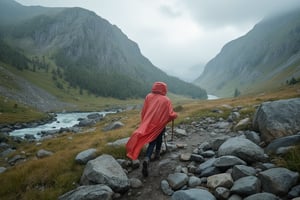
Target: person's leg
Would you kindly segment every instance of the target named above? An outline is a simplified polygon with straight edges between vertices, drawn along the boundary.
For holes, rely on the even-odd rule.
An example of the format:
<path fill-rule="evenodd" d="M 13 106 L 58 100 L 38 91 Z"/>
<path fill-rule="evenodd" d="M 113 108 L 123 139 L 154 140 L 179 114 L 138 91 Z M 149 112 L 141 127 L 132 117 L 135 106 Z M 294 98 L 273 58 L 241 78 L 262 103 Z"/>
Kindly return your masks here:
<path fill-rule="evenodd" d="M 156 151 L 155 158 L 158 159 L 159 159 L 160 153 L 162 142 L 162 138 L 165 131 L 165 127 L 163 130 L 154 141 L 150 142 L 146 151 L 146 157 L 144 161 L 143 162 L 142 174 L 146 177 L 148 176 L 148 168 L 149 162 L 151 159 L 152 154 L 154 149 L 154 147 L 156 147 Z"/>
<path fill-rule="evenodd" d="M 149 144 L 146 151 L 146 159 L 147 157 L 150 161 L 151 157 L 151 156 L 153 152 L 155 145 L 156 147 L 157 141 L 157 137 L 156 139 L 149 143 Z"/>
<path fill-rule="evenodd" d="M 165 132 L 165 127 L 163 130 L 157 138 L 156 141 L 156 146 L 155 155 L 155 159 L 159 159 L 160 157 L 160 153 L 162 144 L 163 136 Z"/>
<path fill-rule="evenodd" d="M 156 138 L 154 141 L 150 142 L 147 148 L 146 152 L 146 156 L 143 162 L 143 166 L 142 171 L 143 176 L 146 177 L 148 176 L 148 168 L 149 162 L 151 158 L 151 156 L 153 152 L 154 148 L 156 144 Z"/>

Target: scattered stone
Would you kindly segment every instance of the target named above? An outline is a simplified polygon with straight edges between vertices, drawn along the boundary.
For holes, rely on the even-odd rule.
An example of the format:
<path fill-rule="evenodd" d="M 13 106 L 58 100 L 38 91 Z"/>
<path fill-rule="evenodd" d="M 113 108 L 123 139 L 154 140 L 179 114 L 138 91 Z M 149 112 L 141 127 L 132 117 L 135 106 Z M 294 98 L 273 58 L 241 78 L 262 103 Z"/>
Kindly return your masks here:
<path fill-rule="evenodd" d="M 96 156 L 96 152 L 97 150 L 93 148 L 89 149 L 88 149 L 84 151 L 83 151 L 78 154 L 77 155 L 75 159 L 76 162 L 80 164 L 86 164 L 88 161 L 93 159 L 96 158 L 97 154 Z"/>
<path fill-rule="evenodd" d="M 98 199 L 105 200 L 110 200 L 114 199 L 112 198 L 114 193 L 111 188 L 110 188 L 106 185 L 101 184 L 97 184 L 95 185 L 81 186 L 60 196 L 59 196 L 58 200 L 94 200 Z"/>
<path fill-rule="evenodd" d="M 187 190 L 181 190 L 174 192 L 174 194 L 172 196 L 172 200 L 216 200 L 216 199 L 211 193 L 206 190 L 200 189 L 189 189 Z"/>
<path fill-rule="evenodd" d="M 261 183 L 259 179 L 257 177 L 253 176 L 245 176 L 247 177 L 243 177 L 234 182 L 233 187 L 232 185 L 231 192 L 237 194 L 238 194 L 242 196 L 248 196 L 260 192 L 261 187 Z"/>
<path fill-rule="evenodd" d="M 127 176 L 124 171 L 120 165 L 112 156 L 105 154 L 102 155 L 93 160 L 88 161 L 81 178 L 80 182 L 84 185 L 101 184 L 105 184 L 109 186 L 113 191 L 122 193 L 127 191 L 129 188 L 129 181 Z"/>
<path fill-rule="evenodd" d="M 232 195 L 227 199 L 230 200 L 243 200 L 243 198 L 238 195 L 234 194 Z"/>
<path fill-rule="evenodd" d="M 79 127 L 83 127 L 92 126 L 96 124 L 96 121 L 93 119 L 84 119 L 80 120 L 80 121 L 78 125 Z"/>
<path fill-rule="evenodd" d="M 183 143 L 176 143 L 176 147 L 180 149 L 186 148 L 187 146 L 187 144 Z"/>
<path fill-rule="evenodd" d="M 183 161 L 190 161 L 191 159 L 191 155 L 193 154 L 189 153 L 184 153 L 180 155 L 180 160 Z"/>
<path fill-rule="evenodd" d="M 223 200 L 227 200 L 230 195 L 230 190 L 228 188 L 222 187 L 218 187 L 214 190 L 214 194 L 217 199 Z"/>
<path fill-rule="evenodd" d="M 42 149 L 38 151 L 36 155 L 38 159 L 39 158 L 42 158 L 47 157 L 53 155 L 53 152 Z"/>
<path fill-rule="evenodd" d="M 168 195 L 169 196 L 173 195 L 174 192 L 170 186 L 167 180 L 162 180 L 161 183 L 161 188 L 164 194 Z"/>
<path fill-rule="evenodd" d="M 259 134 L 254 131 L 245 131 L 244 134 L 246 138 L 247 139 L 258 145 L 261 143 L 260 137 Z"/>
<path fill-rule="evenodd" d="M 231 174 L 227 173 L 220 173 L 222 174 L 218 174 L 211 176 L 210 175 L 207 179 L 207 186 L 210 188 L 214 189 L 218 187 L 220 187 L 231 188 L 233 184 L 233 180 L 231 176 Z"/>
<path fill-rule="evenodd" d="M 188 185 L 190 188 L 193 188 L 197 186 L 201 185 L 201 179 L 195 176 L 191 176 L 190 178 L 189 176 Z"/>
<path fill-rule="evenodd" d="M 290 191 L 288 194 L 288 198 L 291 198 L 300 197 L 300 185 L 296 185 L 298 186 L 294 186 Z"/>
<path fill-rule="evenodd" d="M 6 168 L 4 167 L 0 167 L 0 174 L 6 171 Z"/>
<path fill-rule="evenodd" d="M 12 166 L 13 166 L 17 163 L 25 160 L 25 157 L 20 155 L 15 155 L 14 157 L 9 160 L 8 159 L 8 163 Z"/>
<path fill-rule="evenodd" d="M 120 146 L 124 145 L 124 147 L 127 143 L 129 139 L 129 137 L 125 137 L 127 138 L 124 138 L 117 140 L 113 142 L 107 143 L 107 145 L 116 146 Z"/>
<path fill-rule="evenodd" d="M 215 152 L 211 150 L 207 150 L 209 151 L 205 151 L 199 154 L 206 158 L 210 158 L 214 156 L 215 156 Z"/>
<path fill-rule="evenodd" d="M 220 147 L 218 151 L 219 155 L 219 156 L 230 155 L 236 156 L 245 161 L 249 163 L 257 162 L 258 161 L 263 161 L 266 159 L 264 154 L 264 150 L 260 147 L 251 141 L 250 140 L 238 137 L 234 137 L 225 141 Z"/>
<path fill-rule="evenodd" d="M 173 190 L 177 190 L 181 188 L 182 187 L 187 184 L 188 180 L 188 176 L 186 174 L 182 173 L 176 173 L 172 174 L 169 174 L 167 178 L 167 180 L 170 186 Z"/>
<path fill-rule="evenodd" d="M 190 159 L 192 161 L 203 163 L 205 160 L 203 156 L 195 154 L 191 154 Z"/>
<path fill-rule="evenodd" d="M 259 193 L 251 195 L 245 198 L 244 200 L 279 200 L 281 199 L 273 194 L 264 192 L 265 193 Z"/>
<path fill-rule="evenodd" d="M 175 132 L 177 137 L 182 137 L 187 136 L 186 130 L 182 129 L 176 128 Z"/>
<path fill-rule="evenodd" d="M 235 165 L 232 170 L 232 177 L 234 181 L 235 179 L 235 181 L 243 177 L 248 176 L 255 176 L 256 174 L 256 170 L 252 167 L 251 167 L 244 165 Z"/>
<path fill-rule="evenodd" d="M 276 139 L 271 142 L 265 149 L 265 151 L 269 154 L 279 154 L 281 153 L 277 151 L 284 147 L 290 147 L 294 146 L 298 144 L 300 144 L 300 134 L 296 134 L 296 135 L 287 136 L 279 138 Z"/>
<path fill-rule="evenodd" d="M 246 165 L 246 162 L 235 156 L 228 155 L 226 156 L 222 156 L 217 158 L 213 164 L 214 166 L 224 170 L 226 170 L 236 165 Z"/>
<path fill-rule="evenodd" d="M 124 126 L 125 125 L 121 122 L 119 121 L 115 121 L 117 122 L 114 122 L 107 126 L 102 129 L 105 131 L 109 131 L 113 130 L 118 129 Z"/>
<path fill-rule="evenodd" d="M 131 188 L 141 188 L 143 185 L 141 181 L 139 179 L 135 178 L 133 178 L 129 179 L 129 180 Z"/>
<path fill-rule="evenodd" d="M 277 138 L 279 138 L 297 133 L 300 129 L 300 98 L 294 98 L 292 99 L 281 100 L 270 102 L 265 102 L 260 105 L 255 114 L 253 120 L 253 126 L 255 130 L 261 133 L 261 139 L 268 143 Z"/>
<path fill-rule="evenodd" d="M 285 168 L 278 167 L 280 168 L 272 168 L 262 172 L 260 172 L 258 176 L 262 183 L 262 185 L 263 191 L 271 193 L 277 195 L 283 195 L 287 193 L 292 187 L 296 185 L 299 177 L 299 173 L 291 171 Z"/>

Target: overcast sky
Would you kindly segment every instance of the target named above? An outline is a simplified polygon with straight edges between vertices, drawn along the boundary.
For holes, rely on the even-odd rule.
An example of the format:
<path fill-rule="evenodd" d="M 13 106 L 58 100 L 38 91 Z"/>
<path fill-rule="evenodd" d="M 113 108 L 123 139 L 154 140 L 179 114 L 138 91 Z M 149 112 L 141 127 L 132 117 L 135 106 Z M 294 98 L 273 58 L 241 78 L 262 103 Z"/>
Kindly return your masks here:
<path fill-rule="evenodd" d="M 266 16 L 286 10 L 300 5 L 300 0 L 16 0 L 23 5 L 39 5 L 49 7 L 81 7 L 93 11 L 98 15 L 106 19 L 112 24 L 116 25 L 132 40 L 138 43 L 142 53 L 146 57 L 156 66 L 167 73 L 178 77 L 184 80 L 189 81 L 193 80 L 199 76 L 201 72 L 193 67 L 197 64 L 201 63 L 205 64 L 219 53 L 222 47 L 228 42 L 244 35 L 253 28 L 253 26 Z"/>

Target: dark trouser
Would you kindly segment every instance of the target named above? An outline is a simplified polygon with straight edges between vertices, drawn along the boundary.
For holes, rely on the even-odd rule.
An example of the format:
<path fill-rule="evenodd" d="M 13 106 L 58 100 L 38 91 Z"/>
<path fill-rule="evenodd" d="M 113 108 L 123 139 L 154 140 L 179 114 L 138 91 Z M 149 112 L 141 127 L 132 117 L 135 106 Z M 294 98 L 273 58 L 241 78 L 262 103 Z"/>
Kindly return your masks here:
<path fill-rule="evenodd" d="M 158 135 L 156 139 L 149 143 L 146 153 L 146 157 L 150 160 L 151 158 L 152 152 L 153 154 L 154 147 L 156 147 L 156 150 L 155 150 L 157 157 L 160 153 L 160 152 L 162 144 L 162 140 L 164 133 L 166 129 L 164 128 L 160 134 Z"/>

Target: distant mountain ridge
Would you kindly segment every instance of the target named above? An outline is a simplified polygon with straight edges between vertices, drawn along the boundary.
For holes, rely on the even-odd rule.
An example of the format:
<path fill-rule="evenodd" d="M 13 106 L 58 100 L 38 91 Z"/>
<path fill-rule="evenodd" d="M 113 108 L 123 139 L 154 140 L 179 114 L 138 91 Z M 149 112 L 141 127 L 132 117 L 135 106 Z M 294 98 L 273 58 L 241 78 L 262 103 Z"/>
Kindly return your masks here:
<path fill-rule="evenodd" d="M 218 55 L 208 62 L 202 75 L 196 79 L 193 83 L 206 89 L 211 94 L 226 97 L 233 96 L 234 90 L 237 89 L 243 93 L 278 87 L 293 77 L 300 77 L 300 8 L 295 8 L 295 10 L 285 13 L 279 16 L 275 16 L 264 19 L 259 23 L 249 32 L 243 36 L 226 44 Z"/>
<path fill-rule="evenodd" d="M 62 73 L 61 78 L 70 83 L 71 87 L 79 87 L 98 95 L 119 98 L 123 99 L 127 98 L 144 97 L 147 92 L 154 81 L 165 81 L 169 87 L 169 91 L 177 94 L 190 96 L 194 98 L 207 98 L 206 91 L 192 84 L 182 81 L 177 78 L 169 76 L 161 70 L 156 67 L 146 58 L 141 53 L 137 44 L 129 39 L 117 26 L 112 25 L 106 20 L 98 16 L 93 12 L 80 8 L 57 8 L 33 7 L 23 6 L 13 1 L 3 0 L 0 4 L 1 9 L 7 11 L 0 13 L 1 22 L 0 27 L 0 40 L 18 53 L 26 55 L 29 59 L 29 66 L 33 65 L 29 58 L 37 56 L 53 60 Z M 1 49 L 8 55 L 12 53 L 7 53 L 5 49 Z M 15 15 L 16 11 L 20 14 Z M 10 13 L 14 16 L 9 17 Z"/>

